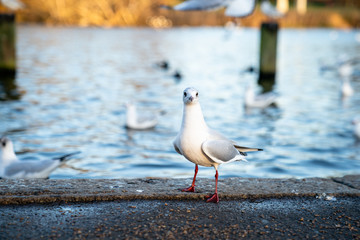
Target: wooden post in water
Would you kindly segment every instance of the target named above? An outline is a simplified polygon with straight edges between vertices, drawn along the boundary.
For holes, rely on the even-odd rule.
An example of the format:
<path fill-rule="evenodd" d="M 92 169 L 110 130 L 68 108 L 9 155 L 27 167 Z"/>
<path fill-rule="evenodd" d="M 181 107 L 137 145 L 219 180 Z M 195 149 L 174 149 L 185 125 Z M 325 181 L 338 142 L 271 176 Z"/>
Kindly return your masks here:
<path fill-rule="evenodd" d="M 258 82 L 263 88 L 264 92 L 271 91 L 273 86 L 275 82 L 276 66 L 277 40 L 278 28 L 278 23 L 274 22 L 266 22 L 261 24 L 260 49 L 259 77 Z"/>
<path fill-rule="evenodd" d="M 2 76 L 7 75 L 15 75 L 16 68 L 15 41 L 15 15 L 11 13 L 1 13 L 0 16 L 0 81 Z"/>
<path fill-rule="evenodd" d="M 304 15 L 306 13 L 307 9 L 307 0 L 297 0 L 296 3 L 296 9 L 298 14 Z"/>

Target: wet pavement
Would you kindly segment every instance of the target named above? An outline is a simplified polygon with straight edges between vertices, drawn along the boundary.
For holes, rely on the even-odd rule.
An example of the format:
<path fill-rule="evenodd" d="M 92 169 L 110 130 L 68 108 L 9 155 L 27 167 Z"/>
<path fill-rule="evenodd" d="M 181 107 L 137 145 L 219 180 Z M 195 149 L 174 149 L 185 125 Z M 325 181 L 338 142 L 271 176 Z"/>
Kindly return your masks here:
<path fill-rule="evenodd" d="M 244 237 L 251 239 L 360 239 L 360 193 L 359 176 L 355 175 L 341 178 L 325 179 L 244 179 L 240 178 L 224 179 L 219 183 L 220 203 L 205 203 L 203 198 L 213 187 L 212 179 L 199 179 L 197 193 L 180 193 L 176 187 L 183 187 L 190 183 L 192 179 L 128 179 L 106 180 L 65 180 L 0 180 L 0 239 L 136 239 L 217 239 L 237 239 Z"/>

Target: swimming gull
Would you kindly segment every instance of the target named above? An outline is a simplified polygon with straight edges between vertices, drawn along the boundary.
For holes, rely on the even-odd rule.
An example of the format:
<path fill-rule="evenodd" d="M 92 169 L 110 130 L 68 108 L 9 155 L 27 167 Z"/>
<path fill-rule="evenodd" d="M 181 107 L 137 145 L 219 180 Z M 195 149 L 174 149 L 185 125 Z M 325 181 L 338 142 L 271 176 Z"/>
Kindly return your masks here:
<path fill-rule="evenodd" d="M 341 91 L 342 99 L 345 99 L 353 95 L 354 93 L 354 91 L 350 83 L 350 79 L 348 78 L 344 78 L 342 81 Z"/>
<path fill-rule="evenodd" d="M 355 118 L 352 122 L 354 126 L 354 133 L 356 137 L 360 140 L 360 118 Z"/>
<path fill-rule="evenodd" d="M 246 108 L 265 108 L 269 106 L 274 103 L 277 97 L 274 93 L 270 92 L 257 95 L 255 95 L 255 93 L 253 85 L 249 84 L 246 89 L 245 94 L 245 99 L 244 103 Z"/>
<path fill-rule="evenodd" d="M 80 152 L 70 153 L 53 159 L 39 160 L 19 160 L 15 154 L 12 141 L 6 137 L 2 137 L 0 140 L 1 155 L 0 156 L 0 178 L 48 178 L 51 172 L 64 163 L 64 161 L 70 159 L 68 158 Z"/>
<path fill-rule="evenodd" d="M 126 127 L 130 129 L 139 130 L 144 130 L 154 128 L 157 124 L 158 122 L 155 115 L 149 115 L 151 114 L 145 115 L 139 115 L 135 104 L 131 102 L 127 102 L 129 103 L 126 103 Z"/>
<path fill-rule="evenodd" d="M 183 93 L 183 101 L 184 105 L 182 122 L 180 130 L 173 143 L 175 150 L 187 159 L 195 164 L 195 172 L 191 186 L 181 190 L 187 192 L 195 192 L 195 183 L 199 165 L 207 167 L 214 167 L 216 171 L 215 178 L 215 194 L 207 196 L 207 202 L 212 202 L 217 203 L 219 200 L 217 189 L 218 179 L 218 167 L 220 164 L 229 163 L 235 161 L 245 161 L 246 152 L 255 151 L 261 151 L 263 149 L 243 147 L 225 137 L 216 131 L 209 128 L 206 123 L 203 116 L 199 101 L 198 91 L 195 89 L 190 87 L 185 89 Z"/>

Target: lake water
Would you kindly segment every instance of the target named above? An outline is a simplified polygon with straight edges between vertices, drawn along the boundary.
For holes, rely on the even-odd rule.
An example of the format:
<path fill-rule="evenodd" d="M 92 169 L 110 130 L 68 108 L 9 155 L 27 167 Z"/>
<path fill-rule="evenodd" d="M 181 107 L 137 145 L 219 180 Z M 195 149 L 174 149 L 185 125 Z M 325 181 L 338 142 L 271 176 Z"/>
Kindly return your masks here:
<path fill-rule="evenodd" d="M 245 146 L 265 148 L 263 152 L 251 153 L 247 158 L 249 163 L 241 162 L 221 165 L 219 169 L 220 178 L 233 177 L 324 177 L 360 173 L 360 145 L 354 136 L 351 122 L 360 112 L 360 77 L 353 77 L 351 81 L 355 94 L 345 102 L 340 101 L 340 77 L 337 71 L 320 71 L 322 64 L 334 64 L 341 56 L 358 57 L 360 52 L 359 31 L 348 31 L 324 29 L 299 30 L 283 29 L 279 32 L 278 53 L 278 70 L 274 90 L 279 95 L 276 106 L 263 110 L 244 111 L 244 86 L 257 80 L 257 75 L 241 72 L 249 66 L 257 66 L 259 51 L 259 31 L 255 29 L 226 30 L 222 28 L 177 28 L 159 31 L 145 28 L 104 29 L 96 28 L 51 28 L 40 26 L 17 26 L 17 43 L 18 71 L 15 81 L 10 83 L 12 90 L 2 94 L 0 105 L 0 134 L 12 138 L 18 157 L 25 160 L 30 159 L 53 157 L 78 150 L 82 153 L 51 174 L 50 178 L 90 178 L 193 177 L 194 165 L 175 152 L 172 143 L 180 127 L 182 112 L 182 90 L 189 86 L 197 87 L 200 94 L 200 100 L 205 118 L 209 126 L 220 131 L 230 138 Z M 161 112 L 156 129 L 145 131 L 133 131 L 125 129 L 125 111 L 124 104 L 128 101 L 135 101 L 142 112 Z M 199 167 L 199 177 L 214 177 L 214 168 Z M 168 72 L 155 67 L 155 63 L 167 59 L 172 67 Z M 184 76 L 179 82 L 171 76 L 177 68 Z"/>

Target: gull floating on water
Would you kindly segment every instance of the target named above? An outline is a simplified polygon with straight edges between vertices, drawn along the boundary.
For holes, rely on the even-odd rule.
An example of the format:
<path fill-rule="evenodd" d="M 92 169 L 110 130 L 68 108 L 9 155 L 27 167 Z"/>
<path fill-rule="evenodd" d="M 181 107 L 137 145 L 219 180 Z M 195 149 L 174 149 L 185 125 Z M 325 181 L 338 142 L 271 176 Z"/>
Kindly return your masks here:
<path fill-rule="evenodd" d="M 169 67 L 169 62 L 165 60 L 161 60 L 163 61 L 157 62 L 156 61 L 155 66 L 163 70 L 168 70 L 170 66 Z"/>
<path fill-rule="evenodd" d="M 360 118 L 355 118 L 352 122 L 354 126 L 354 133 L 356 137 L 360 140 Z"/>
<path fill-rule="evenodd" d="M 157 124 L 158 122 L 155 115 L 144 115 L 140 116 L 134 103 L 129 102 L 127 103 L 126 104 L 126 127 L 130 129 L 139 130 L 144 130 L 154 128 Z"/>
<path fill-rule="evenodd" d="M 167 9 L 171 9 L 179 11 L 187 11 L 216 10 L 222 8 L 226 8 L 225 15 L 231 17 L 239 17 L 237 18 L 245 17 L 253 13 L 256 5 L 256 0 L 188 0 L 177 5 L 173 7 L 163 5 L 162 7 Z"/>
<path fill-rule="evenodd" d="M 0 156 L 0 178 L 48 178 L 51 172 L 64 163 L 64 161 L 70 159 L 68 158 L 80 152 L 70 153 L 57 158 L 44 160 L 27 160 L 22 161 L 18 159 L 14 152 L 13 145 L 12 141 L 6 137 L 2 137 L 0 140 L 1 155 Z"/>
<path fill-rule="evenodd" d="M 245 161 L 246 152 L 255 151 L 262 151 L 262 149 L 244 147 L 240 146 L 233 141 L 225 137 L 221 134 L 209 128 L 206 123 L 203 116 L 199 101 L 198 91 L 193 88 L 186 88 L 183 93 L 183 101 L 184 105 L 182 122 L 180 130 L 173 144 L 176 151 L 187 159 L 195 164 L 195 172 L 192 184 L 189 188 L 182 189 L 182 191 L 189 192 L 195 192 L 195 183 L 199 165 L 207 167 L 214 167 L 216 171 L 215 178 L 215 194 L 207 196 L 207 202 L 211 202 L 218 203 L 219 199 L 217 191 L 218 175 L 218 167 L 220 164 L 229 163 L 235 161 Z"/>
<path fill-rule="evenodd" d="M 244 103 L 246 108 L 265 108 L 269 106 L 274 103 L 277 97 L 275 94 L 271 92 L 258 95 L 255 95 L 255 93 L 254 88 L 252 84 L 249 84 L 246 89 L 245 94 L 245 99 Z"/>
<path fill-rule="evenodd" d="M 354 93 L 354 91 L 352 87 L 351 86 L 349 78 L 346 78 L 342 80 L 342 84 L 341 91 L 342 99 L 343 99 L 347 98 L 353 95 Z"/>

